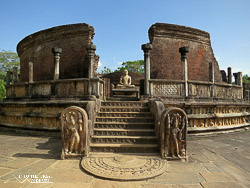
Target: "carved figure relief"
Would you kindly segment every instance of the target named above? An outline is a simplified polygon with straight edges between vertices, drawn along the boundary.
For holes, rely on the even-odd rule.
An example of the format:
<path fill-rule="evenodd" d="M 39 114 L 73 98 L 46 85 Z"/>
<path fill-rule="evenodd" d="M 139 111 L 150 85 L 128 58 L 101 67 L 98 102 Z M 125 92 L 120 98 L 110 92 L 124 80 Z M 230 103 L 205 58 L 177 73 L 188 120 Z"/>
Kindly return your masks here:
<path fill-rule="evenodd" d="M 88 154 L 88 146 L 87 141 L 88 133 L 87 135 L 88 129 L 88 117 L 86 111 L 79 107 L 73 106 L 65 109 L 61 114 L 61 129 L 62 145 L 63 143 L 62 150 L 61 159 L 65 159 L 65 156 L 87 156 Z"/>
<path fill-rule="evenodd" d="M 177 159 L 187 158 L 186 157 L 186 146 L 187 124 L 188 120 L 186 114 L 182 109 L 178 108 L 166 108 L 162 113 L 161 117 L 160 134 L 160 150 L 162 158 Z"/>

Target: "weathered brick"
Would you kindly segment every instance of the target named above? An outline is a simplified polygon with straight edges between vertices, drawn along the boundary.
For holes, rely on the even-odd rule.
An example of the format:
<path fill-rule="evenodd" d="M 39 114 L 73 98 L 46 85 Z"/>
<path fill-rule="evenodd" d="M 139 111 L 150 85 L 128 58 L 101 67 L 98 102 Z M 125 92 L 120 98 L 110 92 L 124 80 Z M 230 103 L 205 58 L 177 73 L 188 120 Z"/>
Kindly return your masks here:
<path fill-rule="evenodd" d="M 214 56 L 213 51 L 211 45 L 209 33 L 196 29 L 188 27 L 169 24 L 157 23 L 150 27 L 149 31 L 149 35 L 150 41 L 153 46 L 151 53 L 151 79 L 159 79 L 180 80 L 182 79 L 181 56 L 179 52 L 179 48 L 185 46 L 189 47 L 189 53 L 187 54 L 188 68 L 188 79 L 191 80 L 205 81 L 209 81 L 209 62 L 214 62 L 215 82 L 222 82 L 218 64 Z"/>
<path fill-rule="evenodd" d="M 54 58 L 53 54 L 50 50 L 54 47 L 62 48 L 62 52 L 60 60 L 60 79 L 75 78 L 82 78 L 87 77 L 88 72 L 87 53 L 86 46 L 91 43 L 94 35 L 94 28 L 86 24 L 83 23 L 79 24 L 74 24 L 55 27 L 40 31 L 30 35 L 24 38 L 17 46 L 17 51 L 20 58 L 21 68 L 21 73 L 20 82 L 28 82 L 28 63 L 33 61 L 34 65 L 34 81 L 47 80 L 53 80 L 54 76 Z"/>

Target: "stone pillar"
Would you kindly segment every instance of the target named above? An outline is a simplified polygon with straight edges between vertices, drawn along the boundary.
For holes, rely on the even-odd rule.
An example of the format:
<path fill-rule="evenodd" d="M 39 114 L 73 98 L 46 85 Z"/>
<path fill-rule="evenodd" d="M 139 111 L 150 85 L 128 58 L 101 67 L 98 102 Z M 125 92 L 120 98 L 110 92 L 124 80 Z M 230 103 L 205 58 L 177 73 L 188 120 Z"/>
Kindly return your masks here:
<path fill-rule="evenodd" d="M 214 63 L 213 62 L 209 62 L 209 78 L 210 82 L 214 83 Z"/>
<path fill-rule="evenodd" d="M 227 78 L 225 70 L 220 70 L 222 78 L 223 83 L 224 82 L 227 82 Z"/>
<path fill-rule="evenodd" d="M 232 84 L 232 71 L 231 67 L 228 67 L 228 83 L 231 84 Z"/>
<path fill-rule="evenodd" d="M 53 49 L 52 47 L 52 52 L 54 55 L 54 80 L 58 80 L 59 78 L 59 66 L 60 54 L 62 53 L 62 49 L 60 48 L 54 47 Z"/>
<path fill-rule="evenodd" d="M 29 83 L 32 83 L 33 81 L 33 63 L 31 62 L 29 62 Z"/>
<path fill-rule="evenodd" d="M 149 95 L 150 93 L 149 87 L 150 73 L 150 50 L 152 50 L 152 45 L 149 43 L 145 44 L 144 43 L 141 47 L 141 48 L 144 52 L 144 79 L 145 77 L 144 82 L 144 95 Z"/>
<path fill-rule="evenodd" d="M 238 82 L 239 86 L 243 87 L 243 81 L 242 76 L 242 72 L 238 72 Z"/>
<path fill-rule="evenodd" d="M 211 87 L 211 96 L 214 97 L 214 82 L 215 84 L 214 77 L 214 62 L 209 62 L 209 81 L 213 83 L 213 85 Z"/>
<path fill-rule="evenodd" d="M 235 84 L 241 86 L 242 88 L 242 72 L 237 72 L 239 73 L 233 73 L 233 75 L 235 78 Z"/>
<path fill-rule="evenodd" d="M 189 48 L 187 47 L 182 47 L 178 49 L 181 54 L 182 71 L 182 77 L 185 83 L 185 95 L 187 98 L 188 94 L 188 82 L 187 84 L 188 79 L 188 75 L 187 60 L 187 53 L 189 52 Z"/>
<path fill-rule="evenodd" d="M 6 82 L 7 85 L 10 85 L 11 73 L 10 71 L 7 71 Z"/>
<path fill-rule="evenodd" d="M 18 71 L 17 67 L 13 67 L 13 74 L 12 72 L 13 80 L 13 84 L 16 84 L 18 81 Z"/>
<path fill-rule="evenodd" d="M 94 77 L 94 56 L 96 48 L 97 47 L 93 44 L 89 44 L 87 45 L 88 57 L 88 66 L 89 64 L 88 68 L 89 66 L 88 71 L 88 77 L 89 79 Z"/>

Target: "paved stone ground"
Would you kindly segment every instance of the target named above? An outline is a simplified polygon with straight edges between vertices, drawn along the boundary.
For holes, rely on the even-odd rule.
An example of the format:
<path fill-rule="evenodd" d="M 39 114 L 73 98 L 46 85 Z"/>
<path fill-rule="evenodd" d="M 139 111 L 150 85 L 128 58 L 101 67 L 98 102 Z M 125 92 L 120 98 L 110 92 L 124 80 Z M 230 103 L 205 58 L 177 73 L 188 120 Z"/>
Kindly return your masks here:
<path fill-rule="evenodd" d="M 65 160 L 60 160 L 61 144 L 61 139 L 54 137 L 30 136 L 25 136 L 8 132 L 0 131 L 0 187 L 57 187 L 105 188 L 165 188 L 190 187 L 195 188 L 203 187 L 207 188 L 226 187 L 250 187 L 250 130 L 245 130 L 240 132 L 220 134 L 213 136 L 204 136 L 200 137 L 188 136 L 188 148 L 189 162 L 182 162 L 170 161 L 168 164 L 168 170 L 163 174 L 155 178 L 143 181 L 124 182 L 114 181 L 110 181 L 96 178 L 84 172 L 80 169 L 80 161 L 75 159 Z M 26 180 L 24 183 L 20 183 L 15 177 L 19 178 L 19 175 L 37 175 L 38 179 L 45 175 L 50 176 L 53 183 L 49 184 L 42 183 L 38 184 L 30 183 Z M 18 180 L 23 180 L 22 177 Z"/>

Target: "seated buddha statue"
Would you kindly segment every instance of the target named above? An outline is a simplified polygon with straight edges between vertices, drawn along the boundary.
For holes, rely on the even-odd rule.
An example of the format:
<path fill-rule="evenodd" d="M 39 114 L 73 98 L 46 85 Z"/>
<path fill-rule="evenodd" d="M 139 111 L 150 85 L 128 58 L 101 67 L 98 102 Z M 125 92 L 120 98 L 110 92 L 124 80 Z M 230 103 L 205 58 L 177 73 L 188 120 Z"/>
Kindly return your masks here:
<path fill-rule="evenodd" d="M 117 84 L 117 88 L 134 88 L 135 86 L 136 85 L 131 85 L 132 79 L 131 80 L 131 76 L 128 75 L 128 70 L 124 70 L 124 76 L 123 74 L 120 78 L 120 82 L 121 83 Z"/>

